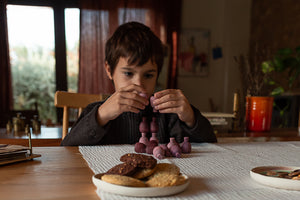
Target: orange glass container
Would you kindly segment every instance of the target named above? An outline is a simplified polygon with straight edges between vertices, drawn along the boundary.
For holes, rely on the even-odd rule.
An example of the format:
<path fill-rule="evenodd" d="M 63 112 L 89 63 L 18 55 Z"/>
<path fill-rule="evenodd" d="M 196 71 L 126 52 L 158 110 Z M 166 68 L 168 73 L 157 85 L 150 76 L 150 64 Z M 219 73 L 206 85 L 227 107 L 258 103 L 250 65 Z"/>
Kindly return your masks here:
<path fill-rule="evenodd" d="M 246 97 L 246 121 L 247 131 L 261 132 L 265 131 L 269 131 L 271 127 L 272 114 L 274 97 L 259 97 L 253 96 L 251 97 Z"/>

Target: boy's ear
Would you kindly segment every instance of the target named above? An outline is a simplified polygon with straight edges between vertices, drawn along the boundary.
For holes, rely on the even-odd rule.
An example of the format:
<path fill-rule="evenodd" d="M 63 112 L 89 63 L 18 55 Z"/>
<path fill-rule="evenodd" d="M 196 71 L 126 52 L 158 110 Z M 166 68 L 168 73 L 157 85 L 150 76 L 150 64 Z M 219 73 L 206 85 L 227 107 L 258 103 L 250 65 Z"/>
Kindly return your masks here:
<path fill-rule="evenodd" d="M 105 68 L 107 75 L 108 76 L 110 80 L 112 80 L 112 76 L 110 67 L 106 61 L 105 64 Z"/>

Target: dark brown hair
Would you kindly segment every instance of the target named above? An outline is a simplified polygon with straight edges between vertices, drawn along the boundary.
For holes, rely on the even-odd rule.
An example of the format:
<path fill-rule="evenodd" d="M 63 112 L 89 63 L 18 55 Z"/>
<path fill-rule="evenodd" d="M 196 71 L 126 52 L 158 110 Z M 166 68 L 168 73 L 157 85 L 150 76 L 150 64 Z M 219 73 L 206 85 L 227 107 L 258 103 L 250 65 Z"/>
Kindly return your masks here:
<path fill-rule="evenodd" d="M 150 29 L 150 28 L 138 22 L 129 22 L 119 26 L 116 30 L 112 36 L 107 42 L 105 48 L 105 59 L 109 66 L 111 70 L 111 74 L 113 74 L 120 57 L 128 58 L 128 64 L 131 65 L 135 64 L 139 66 L 143 65 L 151 59 L 152 63 L 157 65 L 159 75 L 163 64 L 163 46 L 161 41 Z"/>

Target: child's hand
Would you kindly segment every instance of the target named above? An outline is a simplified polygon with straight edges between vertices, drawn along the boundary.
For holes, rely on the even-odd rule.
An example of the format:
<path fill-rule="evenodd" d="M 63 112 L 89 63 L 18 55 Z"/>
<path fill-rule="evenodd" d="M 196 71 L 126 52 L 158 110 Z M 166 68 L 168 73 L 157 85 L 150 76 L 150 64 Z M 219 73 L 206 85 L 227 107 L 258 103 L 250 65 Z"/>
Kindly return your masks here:
<path fill-rule="evenodd" d="M 181 121 L 185 122 L 190 128 L 194 125 L 195 121 L 194 113 L 187 99 L 184 95 L 181 90 L 177 89 L 168 89 L 166 90 L 160 91 L 154 94 L 155 100 L 153 101 L 154 107 L 157 110 L 161 113 L 176 113 Z"/>
<path fill-rule="evenodd" d="M 100 125 L 102 126 L 106 124 L 107 122 L 116 118 L 121 114 L 124 112 L 132 112 L 137 113 L 146 108 L 144 107 L 149 104 L 148 98 L 143 97 L 140 93 L 142 93 L 146 94 L 145 90 L 140 86 L 136 85 L 130 85 L 125 87 L 124 87 L 117 91 L 113 94 L 99 107 L 98 112 L 97 119 Z"/>

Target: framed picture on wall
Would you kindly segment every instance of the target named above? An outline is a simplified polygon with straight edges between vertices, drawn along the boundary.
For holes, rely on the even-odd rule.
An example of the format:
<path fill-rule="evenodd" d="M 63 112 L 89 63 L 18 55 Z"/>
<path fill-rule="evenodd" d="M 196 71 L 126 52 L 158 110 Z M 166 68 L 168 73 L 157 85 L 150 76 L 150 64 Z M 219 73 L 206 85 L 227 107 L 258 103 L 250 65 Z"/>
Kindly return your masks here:
<path fill-rule="evenodd" d="M 183 29 L 180 34 L 179 43 L 178 69 L 178 76 L 208 76 L 209 72 L 209 60 L 210 54 L 209 56 L 210 44 L 210 31 L 206 29 Z"/>

